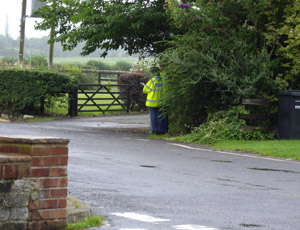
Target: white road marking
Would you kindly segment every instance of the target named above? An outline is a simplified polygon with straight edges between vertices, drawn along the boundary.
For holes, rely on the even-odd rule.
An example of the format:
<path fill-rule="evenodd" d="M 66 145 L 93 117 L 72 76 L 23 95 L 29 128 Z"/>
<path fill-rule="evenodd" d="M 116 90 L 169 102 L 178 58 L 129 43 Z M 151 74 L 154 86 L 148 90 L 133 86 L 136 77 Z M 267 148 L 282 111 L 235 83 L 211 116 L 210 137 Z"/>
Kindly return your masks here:
<path fill-rule="evenodd" d="M 205 227 L 207 226 L 191 225 L 177 225 L 172 227 L 175 228 L 177 230 L 218 230 L 214 228 Z"/>
<path fill-rule="evenodd" d="M 120 229 L 118 230 L 146 230 L 148 229 L 135 228 L 122 228 Z"/>
<path fill-rule="evenodd" d="M 157 218 L 151 216 L 145 215 L 129 212 L 126 212 L 122 213 L 110 213 L 113 215 L 122 217 L 127 218 L 144 222 L 152 223 L 161 222 L 165 222 L 170 221 L 169 219 L 165 219 Z"/>
<path fill-rule="evenodd" d="M 149 142 L 149 140 L 145 139 L 136 139 L 134 140 L 140 141 Z"/>
<path fill-rule="evenodd" d="M 217 150 L 206 149 L 198 148 L 193 147 L 180 144 L 172 143 L 167 143 L 170 145 L 178 146 L 184 148 L 198 151 L 215 152 L 216 152 L 229 155 L 239 156 L 251 158 L 254 158 L 267 160 L 281 162 L 286 162 L 291 163 L 300 164 L 300 162 L 293 161 L 289 160 L 284 160 L 272 158 L 264 157 L 257 156 L 251 155 L 242 154 L 229 152 Z"/>

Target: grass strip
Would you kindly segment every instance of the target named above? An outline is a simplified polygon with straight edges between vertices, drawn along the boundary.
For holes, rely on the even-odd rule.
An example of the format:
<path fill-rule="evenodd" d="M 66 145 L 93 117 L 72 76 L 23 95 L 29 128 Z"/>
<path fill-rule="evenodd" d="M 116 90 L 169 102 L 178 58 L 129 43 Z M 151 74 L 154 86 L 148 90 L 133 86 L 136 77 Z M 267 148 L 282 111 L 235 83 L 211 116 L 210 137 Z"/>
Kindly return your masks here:
<path fill-rule="evenodd" d="M 70 224 L 69 223 L 65 229 L 66 230 L 84 229 L 91 228 L 91 227 L 95 227 L 103 225 L 104 219 L 104 217 L 98 216 L 91 216 L 93 217 L 88 217 L 82 220 L 75 223 Z"/>
<path fill-rule="evenodd" d="M 227 141 L 220 141 L 213 145 L 215 148 L 224 150 L 245 151 L 262 155 L 286 159 L 300 160 L 300 140 L 277 140 L 255 141 L 231 141 L 225 140 Z"/>

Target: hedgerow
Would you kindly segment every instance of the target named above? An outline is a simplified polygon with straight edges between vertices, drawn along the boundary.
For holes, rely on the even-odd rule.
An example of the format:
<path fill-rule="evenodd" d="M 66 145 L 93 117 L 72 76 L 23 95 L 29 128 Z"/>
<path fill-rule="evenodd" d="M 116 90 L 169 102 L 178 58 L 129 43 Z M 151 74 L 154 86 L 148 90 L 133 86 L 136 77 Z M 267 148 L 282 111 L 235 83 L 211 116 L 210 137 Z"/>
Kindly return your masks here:
<path fill-rule="evenodd" d="M 128 85 L 131 87 L 121 87 L 121 93 L 123 98 L 127 98 L 128 92 L 129 89 L 130 91 L 130 110 L 146 110 L 145 102 L 146 100 L 146 94 L 142 94 L 144 93 L 142 91 L 143 87 L 141 83 L 147 83 L 148 79 L 147 75 L 146 74 L 136 73 L 132 73 L 128 74 L 122 74 L 119 79 L 119 83 Z"/>
<path fill-rule="evenodd" d="M 68 75 L 60 74 L 55 72 L 35 71 L 15 69 L 2 69 L 0 72 L 0 112 L 12 115 L 28 113 L 30 114 L 34 114 L 43 112 L 45 102 L 51 102 L 55 97 L 63 96 L 73 88 L 73 84 L 71 79 Z"/>

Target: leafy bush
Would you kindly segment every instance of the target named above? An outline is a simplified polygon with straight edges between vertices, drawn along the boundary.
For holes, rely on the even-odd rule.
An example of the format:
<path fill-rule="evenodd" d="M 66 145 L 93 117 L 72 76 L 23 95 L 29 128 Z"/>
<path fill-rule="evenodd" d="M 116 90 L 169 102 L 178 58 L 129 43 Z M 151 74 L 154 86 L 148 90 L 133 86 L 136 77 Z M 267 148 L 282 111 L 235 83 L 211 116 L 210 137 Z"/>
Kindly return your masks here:
<path fill-rule="evenodd" d="M 108 64 L 100 61 L 91 60 L 89 61 L 85 64 L 83 68 L 89 69 L 104 70 L 110 70 L 111 68 L 112 67 Z"/>
<path fill-rule="evenodd" d="M 1 61 L 4 63 L 6 63 L 12 66 L 19 61 L 18 60 L 17 58 L 9 57 L 3 57 Z"/>
<path fill-rule="evenodd" d="M 236 38 L 230 38 L 226 40 L 219 37 L 196 34 L 185 34 L 187 35 L 177 37 L 173 43 L 173 47 L 160 56 L 160 63 L 167 77 L 166 92 L 164 99 L 164 104 L 169 108 L 170 132 L 183 133 L 189 131 L 192 127 L 196 127 L 205 121 L 208 113 L 226 109 L 230 107 L 232 103 L 244 98 L 266 98 L 277 94 L 277 86 L 269 69 L 270 60 L 270 56 L 266 50 L 260 50 L 251 51 L 250 46 L 245 42 Z"/>
<path fill-rule="evenodd" d="M 48 64 L 48 63 L 47 59 L 42 56 L 34 56 L 30 58 L 26 58 L 24 61 L 24 64 L 32 66 L 30 67 L 32 68 L 47 68 Z"/>
<path fill-rule="evenodd" d="M 113 67 L 111 68 L 114 70 L 124 71 L 128 71 L 132 68 L 132 64 L 129 63 L 125 61 L 117 61 Z"/>
<path fill-rule="evenodd" d="M 183 141 L 191 143 L 212 144 L 222 140 L 258 140 L 273 139 L 275 134 L 265 134 L 258 131 L 245 131 L 241 130 L 241 126 L 245 125 L 245 121 L 238 118 L 237 114 L 242 111 L 242 107 L 234 107 L 231 109 L 217 112 L 209 114 L 205 123 L 193 129 L 191 134 L 190 134 L 177 138 L 177 140 Z"/>
<path fill-rule="evenodd" d="M 142 110 L 146 110 L 146 104 L 145 106 L 146 98 L 146 94 L 143 94 L 143 90 L 142 92 L 143 87 L 140 83 L 147 83 L 148 80 L 147 75 L 143 74 L 133 73 L 129 73 L 131 74 L 122 74 L 119 79 L 119 84 L 123 84 L 130 85 L 130 109 L 133 110 L 138 110 L 138 111 Z M 120 88 L 122 98 L 127 98 L 128 92 L 128 86 L 124 86 Z"/>
<path fill-rule="evenodd" d="M 63 96 L 73 88 L 73 84 L 70 77 L 66 75 L 61 74 L 52 72 L 34 71 L 26 70 L 5 69 L 0 71 L 0 112 L 5 113 L 11 114 L 11 115 L 23 113 L 29 113 L 31 114 L 36 113 L 43 112 L 44 106 L 44 102 L 50 102 L 55 97 Z"/>

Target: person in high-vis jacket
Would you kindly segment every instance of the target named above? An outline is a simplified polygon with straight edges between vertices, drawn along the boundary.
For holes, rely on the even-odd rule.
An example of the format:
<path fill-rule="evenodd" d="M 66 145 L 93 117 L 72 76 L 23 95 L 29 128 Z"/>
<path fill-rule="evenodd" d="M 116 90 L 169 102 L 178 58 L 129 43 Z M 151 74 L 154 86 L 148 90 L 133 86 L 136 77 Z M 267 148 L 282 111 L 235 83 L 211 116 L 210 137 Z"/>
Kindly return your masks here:
<path fill-rule="evenodd" d="M 151 129 L 151 133 L 158 134 L 164 134 L 168 132 L 168 119 L 167 115 L 163 114 L 162 113 L 161 109 L 161 105 L 163 93 L 163 86 L 164 84 L 163 79 L 159 72 L 161 70 L 157 67 L 155 67 L 151 69 L 151 71 L 154 75 L 146 84 L 142 84 L 144 85 L 143 89 L 143 93 L 147 94 L 146 105 L 149 109 L 150 115 Z"/>

